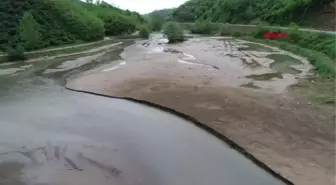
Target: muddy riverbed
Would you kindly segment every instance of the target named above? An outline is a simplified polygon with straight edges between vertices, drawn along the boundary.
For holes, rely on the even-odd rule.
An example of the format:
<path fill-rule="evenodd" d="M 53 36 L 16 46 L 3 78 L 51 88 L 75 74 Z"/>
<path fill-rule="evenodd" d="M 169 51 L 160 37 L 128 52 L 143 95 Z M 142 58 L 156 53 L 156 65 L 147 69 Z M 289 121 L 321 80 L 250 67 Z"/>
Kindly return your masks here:
<path fill-rule="evenodd" d="M 75 90 L 91 92 L 118 97 L 123 97 L 146 101 L 166 107 L 194 118 L 214 131 L 229 138 L 284 177 L 299 185 L 334 184 L 335 162 L 335 127 L 334 122 L 335 116 L 332 108 L 324 108 L 313 104 L 309 101 L 298 99 L 289 92 L 288 88 L 311 73 L 313 67 L 303 58 L 276 48 L 229 38 L 193 38 L 181 44 L 167 45 L 166 40 L 159 35 L 155 35 L 148 41 L 140 41 L 126 48 L 121 55 L 122 58 L 115 63 L 103 65 L 92 70 L 79 74 L 68 80 L 67 87 Z"/>
<path fill-rule="evenodd" d="M 286 184 L 279 177 L 275 177 L 246 157 L 222 141 L 196 126 L 191 122 L 164 111 L 129 101 L 98 96 L 75 92 L 65 89 L 65 80 L 90 74 L 94 74 L 98 68 L 107 73 L 121 69 L 129 64 L 119 56 L 128 42 L 105 51 L 99 51 L 82 55 L 23 63 L 8 63 L 0 65 L 0 140 L 0 185 L 35 185 L 39 184 L 86 185 L 98 184 L 103 185 L 133 185 L 137 184 L 152 185 L 170 185 L 175 184 L 192 185 L 217 184 L 240 185 L 246 184 L 263 185 L 281 185 Z"/>

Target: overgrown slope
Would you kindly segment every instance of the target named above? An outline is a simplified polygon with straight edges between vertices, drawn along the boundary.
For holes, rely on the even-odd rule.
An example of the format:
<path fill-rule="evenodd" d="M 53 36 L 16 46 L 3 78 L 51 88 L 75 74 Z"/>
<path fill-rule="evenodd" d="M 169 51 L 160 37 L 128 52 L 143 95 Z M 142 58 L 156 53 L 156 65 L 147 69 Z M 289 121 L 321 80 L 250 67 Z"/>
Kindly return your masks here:
<path fill-rule="evenodd" d="M 138 14 L 134 12 L 126 11 L 120 9 L 103 2 L 96 4 L 87 3 L 77 0 L 1 0 L 0 5 L 0 51 L 5 51 L 9 52 L 14 50 L 18 51 L 29 51 L 47 47 L 86 41 L 93 41 L 102 39 L 106 35 L 118 35 L 135 31 L 136 25 L 144 22 L 144 19 Z"/>
<path fill-rule="evenodd" d="M 193 22 L 199 19 L 206 19 L 213 22 L 232 23 L 240 23 L 245 24 L 252 23 L 256 23 L 260 21 L 264 21 L 272 24 L 287 25 L 293 22 L 302 25 L 307 25 L 307 20 L 310 20 L 312 15 L 320 11 L 327 5 L 334 2 L 334 0 L 190 0 L 175 10 L 172 17 L 177 21 L 184 22 Z M 330 17 L 335 17 L 335 11 L 330 13 Z"/>

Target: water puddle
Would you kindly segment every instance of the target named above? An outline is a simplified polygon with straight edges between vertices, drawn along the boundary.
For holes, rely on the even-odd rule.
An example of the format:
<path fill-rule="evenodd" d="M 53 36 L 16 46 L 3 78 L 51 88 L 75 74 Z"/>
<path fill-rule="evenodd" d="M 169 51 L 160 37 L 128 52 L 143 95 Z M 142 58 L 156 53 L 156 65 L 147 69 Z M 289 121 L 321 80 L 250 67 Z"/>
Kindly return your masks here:
<path fill-rule="evenodd" d="M 0 163 L 0 184 L 5 185 L 22 185 L 26 184 L 21 179 L 22 171 L 24 167 L 24 165 L 20 163 L 14 162 L 3 162 L 5 163 Z"/>
<path fill-rule="evenodd" d="M 15 62 L 7 62 L 3 63 L 0 63 L 0 67 L 7 66 L 15 64 Z"/>
<path fill-rule="evenodd" d="M 115 66 L 107 69 L 104 69 L 103 72 L 111 71 L 117 69 L 121 67 L 119 66 Z"/>
<path fill-rule="evenodd" d="M 257 86 L 252 82 L 248 82 L 250 83 L 240 85 L 240 87 L 250 88 L 255 89 L 261 89 L 261 87 Z"/>
<path fill-rule="evenodd" d="M 9 68 L 7 69 L 0 69 L 0 74 L 1 76 L 6 75 L 11 75 L 16 73 L 20 71 L 21 71 L 25 70 L 21 68 Z"/>
<path fill-rule="evenodd" d="M 267 47 L 254 43 L 245 43 L 239 47 L 238 50 L 241 51 L 256 51 L 267 52 L 271 52 L 274 50 L 272 49 Z"/>
<path fill-rule="evenodd" d="M 111 71 L 117 69 L 123 66 L 124 65 L 126 65 L 126 61 L 121 61 L 117 66 L 113 66 L 113 67 L 102 70 L 104 72 L 105 72 Z"/>
<path fill-rule="evenodd" d="M 275 61 L 274 62 L 270 64 L 270 67 L 275 70 L 282 73 L 293 74 L 298 74 L 302 72 L 302 71 L 296 69 L 290 66 L 297 65 L 299 65 L 303 63 L 299 60 L 295 58 L 288 55 L 282 54 L 271 54 L 266 57 Z"/>
<path fill-rule="evenodd" d="M 256 75 L 252 75 L 244 76 L 247 78 L 259 81 L 266 81 L 270 80 L 274 78 L 283 79 L 283 77 L 282 73 L 277 72 L 275 73 L 267 73 Z"/>
<path fill-rule="evenodd" d="M 178 53 L 182 53 L 182 52 L 175 49 L 170 48 L 166 48 L 162 51 L 164 52 L 177 54 Z"/>
<path fill-rule="evenodd" d="M 178 60 L 179 63 L 188 64 L 192 65 L 205 66 L 203 64 L 199 64 L 185 61 L 183 60 Z"/>
<path fill-rule="evenodd" d="M 193 55 L 185 53 L 182 54 L 186 57 L 182 58 L 185 60 L 196 60 L 196 59 Z"/>
<path fill-rule="evenodd" d="M 96 59 L 104 55 L 104 53 L 98 53 L 98 54 L 87 56 L 77 58 L 77 59 L 64 62 L 56 68 L 52 69 L 49 69 L 45 70 L 44 74 L 54 73 L 57 72 L 66 71 L 72 69 L 77 68 L 91 62 Z"/>
<path fill-rule="evenodd" d="M 255 60 L 256 59 L 250 58 L 240 58 L 244 66 L 246 66 L 252 68 L 257 68 L 263 66 Z"/>

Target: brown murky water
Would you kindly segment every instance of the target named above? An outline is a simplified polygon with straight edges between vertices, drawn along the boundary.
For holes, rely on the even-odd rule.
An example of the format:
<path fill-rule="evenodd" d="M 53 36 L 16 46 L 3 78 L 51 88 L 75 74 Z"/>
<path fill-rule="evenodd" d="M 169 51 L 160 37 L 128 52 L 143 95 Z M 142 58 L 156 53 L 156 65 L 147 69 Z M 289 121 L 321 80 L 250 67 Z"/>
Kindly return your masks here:
<path fill-rule="evenodd" d="M 123 100 L 95 96 L 68 91 L 62 86 L 64 79 L 93 68 L 101 72 L 117 71 L 125 68 L 130 64 L 119 57 L 122 48 L 115 48 L 103 53 L 93 54 L 86 56 L 77 56 L 33 63 L 29 68 L 26 64 L 10 64 L 0 66 L 0 72 L 15 68 L 26 69 L 4 74 L 0 78 L 1 87 L 0 92 L 0 184 L 5 185 L 57 184 L 68 185 L 90 185 L 94 184 L 105 185 L 117 184 L 130 185 L 136 184 L 157 185 L 170 185 L 174 184 L 193 185 L 216 185 L 220 184 L 239 185 L 247 184 L 264 185 L 279 185 L 284 183 L 270 175 L 221 141 L 187 121 L 171 114 L 149 107 Z M 216 65 L 210 64 L 182 63 L 182 65 L 208 68 L 214 71 L 220 68 Z M 140 53 L 126 53 L 122 55 L 135 61 Z M 192 55 L 184 54 L 182 60 L 189 60 L 193 59 Z M 151 48 L 148 52 L 162 52 Z M 177 65 L 179 61 L 173 61 Z M 114 69 L 110 66 L 119 67 Z"/>
<path fill-rule="evenodd" d="M 227 38 L 216 37 L 198 38 L 191 38 L 184 43 L 171 45 L 164 45 L 168 41 L 162 38 L 162 35 L 157 34 L 153 36 L 152 40 L 140 42 L 126 48 L 122 55 L 124 65 L 107 65 L 89 73 L 104 76 L 108 71 L 113 70 L 112 78 L 117 78 L 130 79 L 136 76 L 139 78 L 150 78 L 166 74 L 170 77 L 175 78 L 192 78 L 199 81 L 200 85 L 204 84 L 221 85 L 237 87 L 246 87 L 245 84 L 254 84 L 259 90 L 264 92 L 281 93 L 285 91 L 289 86 L 298 82 L 298 79 L 304 77 L 313 68 L 311 64 L 303 58 L 281 50 L 265 45 Z"/>
<path fill-rule="evenodd" d="M 248 42 L 226 38 L 217 37 L 213 38 L 192 38 L 183 43 L 165 45 L 166 40 L 158 35 L 154 35 L 154 40 L 140 41 L 126 48 L 122 55 L 122 59 L 116 63 L 103 65 L 68 81 L 67 87 L 74 89 L 120 97 L 128 97 L 161 105 L 193 117 L 222 134 L 231 138 L 274 169 L 296 183 L 308 185 L 323 184 L 333 184 L 334 180 L 333 175 L 334 168 L 333 164 L 334 154 L 334 135 L 332 121 L 333 115 L 323 109 L 315 107 L 307 101 L 295 99 L 288 93 L 284 93 L 290 86 L 306 76 L 312 68 L 309 62 L 298 56 L 272 47 L 259 44 L 252 45 Z M 318 143 L 310 138 L 320 138 Z M 299 70 L 294 73 L 292 69 Z"/>

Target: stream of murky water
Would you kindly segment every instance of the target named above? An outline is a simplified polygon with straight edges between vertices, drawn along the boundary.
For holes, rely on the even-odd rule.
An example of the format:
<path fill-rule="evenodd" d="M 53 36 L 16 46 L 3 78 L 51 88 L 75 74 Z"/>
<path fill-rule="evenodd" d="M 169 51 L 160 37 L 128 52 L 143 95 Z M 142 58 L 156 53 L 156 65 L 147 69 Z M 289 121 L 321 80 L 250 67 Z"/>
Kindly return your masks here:
<path fill-rule="evenodd" d="M 123 100 L 102 97 L 74 92 L 65 89 L 63 85 L 65 79 L 73 74 L 121 59 L 119 55 L 125 45 L 103 53 L 96 53 L 85 56 L 75 56 L 27 64 L 23 63 L 1 64 L 0 69 L 0 127 L 0 184 L 5 185 L 57 184 L 72 185 L 90 185 L 94 184 L 105 185 L 118 184 L 129 185 L 133 184 L 162 185 L 277 185 L 283 184 L 280 180 L 276 179 L 218 139 L 183 119 L 157 109 Z"/>

